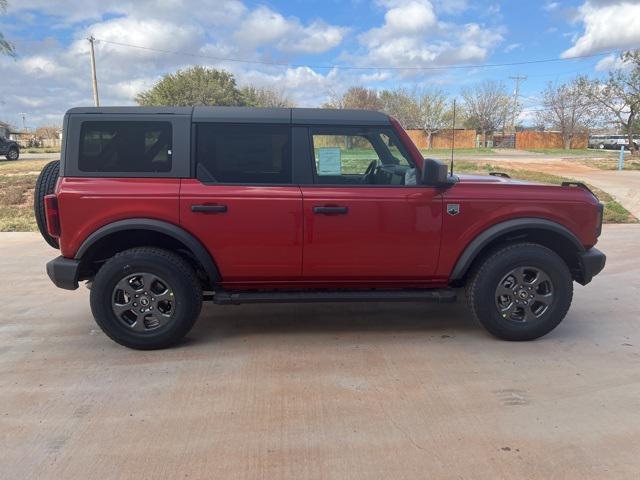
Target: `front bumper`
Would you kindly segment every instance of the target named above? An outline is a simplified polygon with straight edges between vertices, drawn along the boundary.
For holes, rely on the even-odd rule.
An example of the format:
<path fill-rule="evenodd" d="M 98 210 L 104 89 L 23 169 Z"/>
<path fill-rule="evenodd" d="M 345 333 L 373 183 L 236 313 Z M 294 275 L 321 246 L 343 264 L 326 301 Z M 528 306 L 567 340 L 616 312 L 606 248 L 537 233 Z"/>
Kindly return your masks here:
<path fill-rule="evenodd" d="M 69 290 L 74 290 L 78 288 L 78 282 L 80 266 L 80 261 L 75 259 L 70 259 L 60 256 L 46 263 L 46 268 L 48 276 L 57 287 Z"/>
<path fill-rule="evenodd" d="M 602 271 L 606 262 L 606 255 L 596 248 L 592 248 L 584 252 L 578 253 L 579 269 L 576 276 L 576 281 L 582 285 L 586 285 L 591 281 L 593 277 Z"/>

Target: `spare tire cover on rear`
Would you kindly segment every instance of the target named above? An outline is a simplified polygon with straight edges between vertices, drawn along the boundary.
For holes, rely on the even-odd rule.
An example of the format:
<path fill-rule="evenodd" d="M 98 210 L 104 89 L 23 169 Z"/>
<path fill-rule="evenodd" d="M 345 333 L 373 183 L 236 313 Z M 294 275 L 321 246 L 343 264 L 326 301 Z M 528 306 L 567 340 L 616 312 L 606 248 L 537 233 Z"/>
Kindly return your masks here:
<path fill-rule="evenodd" d="M 38 177 L 36 181 L 34 196 L 34 212 L 38 228 L 45 241 L 54 248 L 59 249 L 59 244 L 58 239 L 49 235 L 47 231 L 44 202 L 44 196 L 54 193 L 57 180 L 59 175 L 60 161 L 56 160 L 45 165 Z"/>

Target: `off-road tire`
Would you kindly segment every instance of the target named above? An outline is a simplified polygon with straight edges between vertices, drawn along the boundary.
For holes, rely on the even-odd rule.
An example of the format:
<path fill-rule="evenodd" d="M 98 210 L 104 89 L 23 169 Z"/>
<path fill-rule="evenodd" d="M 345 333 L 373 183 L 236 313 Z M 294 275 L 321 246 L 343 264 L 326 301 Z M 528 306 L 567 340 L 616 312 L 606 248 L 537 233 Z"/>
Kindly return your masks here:
<path fill-rule="evenodd" d="M 59 243 L 58 239 L 49 235 L 47 231 L 44 202 L 44 196 L 54 193 L 59 174 L 60 163 L 59 159 L 46 164 L 40 173 L 36 181 L 34 196 L 34 213 L 38 229 L 46 242 L 55 249 L 59 249 Z"/>
<path fill-rule="evenodd" d="M 90 293 L 91 310 L 97 323 L 107 336 L 119 344 L 130 348 L 144 350 L 161 349 L 172 345 L 179 341 L 190 331 L 199 315 L 202 304 L 202 289 L 194 271 L 188 263 L 179 256 L 164 249 L 149 247 L 139 247 L 130 249 L 117 254 L 105 263 L 95 276 Z M 123 323 L 115 314 L 112 307 L 114 289 L 122 279 L 136 272 L 148 272 L 165 280 L 171 285 L 175 311 L 169 323 L 151 331 L 137 332 Z"/>
<path fill-rule="evenodd" d="M 10 148 L 6 155 L 6 159 L 10 161 L 15 161 L 19 159 L 19 149 L 18 149 L 14 147 Z"/>
<path fill-rule="evenodd" d="M 571 304 L 573 293 L 573 282 L 571 274 L 565 262 L 554 252 L 548 248 L 534 243 L 518 243 L 506 246 L 490 253 L 475 266 L 469 277 L 466 287 L 466 294 L 469 307 L 476 320 L 492 334 L 501 339 L 513 341 L 523 341 L 536 339 L 552 331 L 564 318 Z M 553 300 L 548 309 L 533 321 L 518 322 L 502 317 L 496 304 L 496 289 L 506 274 L 516 268 L 530 266 L 540 269 L 550 278 L 553 286 Z"/>

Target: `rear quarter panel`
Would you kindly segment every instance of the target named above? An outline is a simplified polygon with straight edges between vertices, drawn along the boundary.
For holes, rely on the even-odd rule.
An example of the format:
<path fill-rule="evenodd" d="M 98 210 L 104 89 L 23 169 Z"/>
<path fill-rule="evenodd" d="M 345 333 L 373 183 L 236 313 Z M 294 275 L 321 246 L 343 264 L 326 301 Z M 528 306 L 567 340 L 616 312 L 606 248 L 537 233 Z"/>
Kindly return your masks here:
<path fill-rule="evenodd" d="M 160 178 L 71 178 L 67 177 L 60 179 L 57 185 L 57 194 L 60 214 L 61 230 L 60 242 L 62 255 L 69 258 L 74 257 L 82 242 L 92 233 L 101 227 L 115 221 L 131 218 L 147 218 L 160 220 L 179 225 L 179 201 L 180 179 Z"/>

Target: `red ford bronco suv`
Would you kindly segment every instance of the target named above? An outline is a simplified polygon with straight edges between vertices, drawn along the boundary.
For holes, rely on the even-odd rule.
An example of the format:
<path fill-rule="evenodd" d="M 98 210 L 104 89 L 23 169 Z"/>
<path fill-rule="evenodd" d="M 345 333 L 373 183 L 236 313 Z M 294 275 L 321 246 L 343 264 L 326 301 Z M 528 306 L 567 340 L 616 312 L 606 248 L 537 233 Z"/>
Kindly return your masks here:
<path fill-rule="evenodd" d="M 264 302 L 455 301 L 457 287 L 465 287 L 471 314 L 493 335 L 508 340 L 530 340 L 548 333 L 562 321 L 572 301 L 573 281 L 585 285 L 604 268 L 605 256 L 594 247 L 601 232 L 603 207 L 583 184 L 571 183 L 556 186 L 515 181 L 502 174 L 486 176 L 452 175 L 445 164 L 423 157 L 396 120 L 379 112 L 317 109 L 260 109 L 228 107 L 114 108 L 72 108 L 64 117 L 64 140 L 60 162 L 52 162 L 42 172 L 36 189 L 36 218 L 46 240 L 62 254 L 47 264 L 47 273 L 57 287 L 75 290 L 83 279 L 89 282 L 92 314 L 106 334 L 121 345 L 142 349 L 162 348 L 180 340 L 192 327 L 205 300 L 227 305 Z"/>

